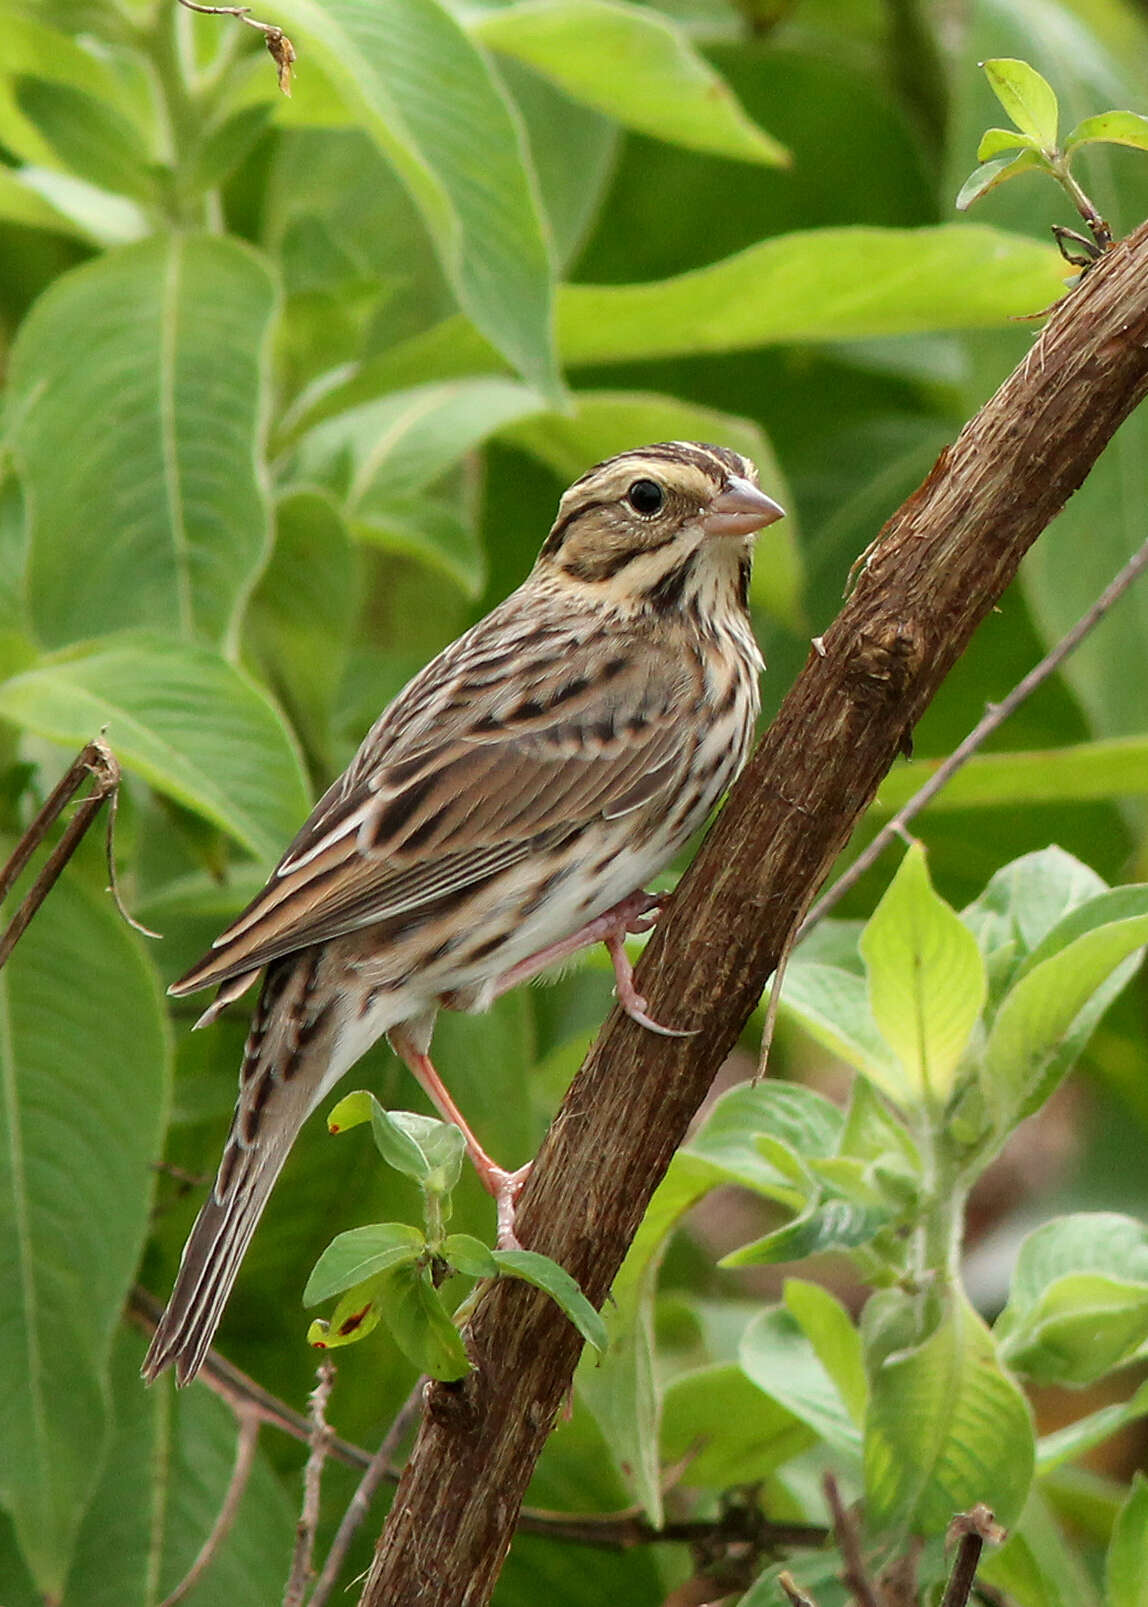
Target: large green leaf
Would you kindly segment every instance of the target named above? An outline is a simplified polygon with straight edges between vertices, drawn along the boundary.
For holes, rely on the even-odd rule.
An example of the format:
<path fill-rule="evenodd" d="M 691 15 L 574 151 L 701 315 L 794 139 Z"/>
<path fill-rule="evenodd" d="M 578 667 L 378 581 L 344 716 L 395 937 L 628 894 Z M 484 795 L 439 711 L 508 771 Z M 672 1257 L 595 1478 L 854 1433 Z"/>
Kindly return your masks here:
<path fill-rule="evenodd" d="M 745 1330 L 738 1354 L 741 1367 L 756 1386 L 806 1424 L 839 1455 L 854 1466 L 860 1460 L 861 1436 L 850 1410 L 797 1317 L 786 1306 L 776 1305 L 766 1308 Z"/>
<path fill-rule="evenodd" d="M 1002 326 L 1012 317 L 1040 310 L 1063 292 L 1063 261 L 1054 250 L 1028 238 L 982 225 L 949 225 L 911 229 L 851 227 L 804 230 L 773 238 L 705 267 L 664 280 L 624 285 L 564 285 L 557 296 L 559 352 L 570 366 L 744 350 L 777 344 L 847 340 L 930 331 Z M 313 417 L 323 417 L 389 390 L 439 379 L 496 371 L 501 365 L 497 353 L 465 319 L 456 316 L 349 372 L 334 376 L 314 402 Z"/>
<path fill-rule="evenodd" d="M 683 1483 L 724 1489 L 763 1478 L 814 1443 L 813 1433 L 793 1413 L 758 1388 L 740 1367 L 728 1363 L 703 1367 L 677 1377 L 667 1389 L 662 1412 L 662 1460 L 668 1467 L 684 1461 Z"/>
<path fill-rule="evenodd" d="M 154 1163 L 160 1153 L 170 1071 L 166 1018 L 153 968 L 111 904 L 65 876 L 43 905 L 0 976 L 0 1079 L 3 1089 L 0 1207 L 6 1226 L 0 1237 L 0 1427 L 0 1500 L 10 1513 L 29 1568 L 46 1596 L 58 1597 L 68 1570 L 78 1528 L 101 1471 L 109 1427 L 107 1368 L 112 1335 L 147 1234 Z"/>
<path fill-rule="evenodd" d="M 729 157 L 773 165 L 787 161 L 786 150 L 751 121 L 726 83 L 693 46 L 683 28 L 655 11 L 619 0 L 519 0 L 516 4 L 481 12 L 471 29 L 481 41 L 530 65 L 562 87 L 573 98 L 598 109 L 629 128 L 684 146 Z"/>
<path fill-rule="evenodd" d="M 32 622 L 46 645 L 57 646 L 126 626 L 146 625 L 175 635 L 231 644 L 242 604 L 268 551 L 269 513 L 258 460 L 270 324 L 277 300 L 267 268 L 247 247 L 216 237 L 172 234 L 113 252 L 60 278 L 35 306 L 13 348 L 6 430 L 27 495 L 30 537 L 28 597 Z"/>
<path fill-rule="evenodd" d="M 1109 1607 L 1148 1607 L 1148 1568 L 1144 1567 L 1148 1553 L 1148 1480 L 1139 1472 L 1134 1475 L 1131 1491 L 1117 1519 L 1106 1560 L 1106 1597 Z"/>
<path fill-rule="evenodd" d="M 54 741 L 79 747 L 106 726 L 109 745 L 125 767 L 228 832 L 262 860 L 276 859 L 308 811 L 308 788 L 295 745 L 273 704 L 246 676 L 206 648 L 148 638 L 126 637 L 93 644 L 87 651 L 51 659 L 0 686 L 0 716 Z"/>
<path fill-rule="evenodd" d="M 184 1578 L 218 1516 L 233 1471 L 237 1427 L 232 1413 L 218 1397 L 201 1387 L 177 1393 L 168 1382 L 148 1391 L 138 1377 L 144 1349 L 142 1335 L 121 1327 L 113 1355 L 111 1382 L 116 1427 L 100 1481 L 79 1535 L 62 1607 L 155 1607 Z M 231 1528 L 191 1598 L 196 1607 L 277 1607 L 288 1566 L 296 1514 L 290 1499 L 264 1455 L 257 1451 L 248 1484 Z"/>
<path fill-rule="evenodd" d="M 928 805 L 929 812 L 998 807 L 1003 808 L 1043 803 L 1119 798 L 1148 794 L 1148 738 L 1140 735 L 1051 748 L 975 755 Z M 944 761 L 937 759 L 919 759 L 896 767 L 884 780 L 873 806 L 875 812 L 893 814 L 907 802 Z"/>
<path fill-rule="evenodd" d="M 872 1371 L 870 1404 L 865 1427 L 865 1476 L 868 1519 L 875 1525 L 925 1534 L 943 1534 L 953 1515 L 983 1501 L 1006 1527 L 1012 1525 L 1027 1495 L 1033 1472 L 1034 1444 L 1030 1410 L 1020 1390 L 999 1365 L 991 1337 L 980 1318 L 961 1297 L 954 1297 L 934 1332 L 923 1343 L 888 1354 Z"/>
<path fill-rule="evenodd" d="M 518 121 L 488 63 L 457 22 L 434 0 L 285 0 L 278 17 L 298 44 L 305 43 L 350 101 L 367 130 L 384 150 L 421 210 L 464 311 L 489 340 L 528 380 L 557 399 L 561 391 L 553 351 L 551 271 L 548 243 Z"/>

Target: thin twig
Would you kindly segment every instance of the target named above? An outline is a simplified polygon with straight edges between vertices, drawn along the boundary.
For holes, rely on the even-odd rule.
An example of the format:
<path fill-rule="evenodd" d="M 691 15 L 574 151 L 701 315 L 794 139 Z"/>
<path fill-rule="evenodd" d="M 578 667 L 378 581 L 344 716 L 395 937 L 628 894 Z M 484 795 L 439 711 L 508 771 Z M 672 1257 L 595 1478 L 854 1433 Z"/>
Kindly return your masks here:
<path fill-rule="evenodd" d="M 799 1587 L 791 1574 L 783 1571 L 778 1577 L 778 1583 L 791 1607 L 818 1607 L 814 1599 Z"/>
<path fill-rule="evenodd" d="M 210 15 L 232 16 L 263 34 L 266 47 L 276 66 L 279 86 L 282 92 L 290 98 L 292 69 L 297 58 L 292 42 L 278 25 L 265 23 L 251 16 L 251 7 L 201 4 L 196 0 L 178 0 L 185 8 L 199 14 Z"/>
<path fill-rule="evenodd" d="M 174 1607 L 188 1595 L 212 1563 L 231 1528 L 246 1488 L 254 1461 L 261 1419 L 257 1411 L 249 1407 L 242 1409 L 233 1403 L 238 1419 L 238 1432 L 233 1470 L 228 1487 L 212 1528 L 186 1575 L 162 1603 L 160 1607 Z"/>
<path fill-rule="evenodd" d="M 963 741 L 893 818 L 880 830 L 869 845 L 811 909 L 797 932 L 798 943 L 850 891 L 893 841 L 986 741 L 1044 681 L 1048 679 L 1148 567 L 1148 544 L 1147 540 L 1112 580 L 1088 610 L 1045 657 L 1025 675 L 1001 702 L 992 706 Z"/>
<path fill-rule="evenodd" d="M 854 1514 L 847 1510 L 841 1498 L 836 1480 L 831 1473 L 826 1473 L 823 1480 L 823 1491 L 832 1516 L 834 1531 L 844 1564 L 843 1582 L 852 1593 L 859 1607 L 880 1607 L 864 1562 L 859 1526 Z"/>
<path fill-rule="evenodd" d="M 958 1552 L 940 1607 L 966 1607 L 971 1594 L 984 1543 L 1000 1544 L 1005 1537 L 1005 1532 L 995 1519 L 990 1509 L 982 1503 L 959 1515 L 949 1525 L 946 1538 L 948 1544 L 959 1538 Z"/>
<path fill-rule="evenodd" d="M 382 1483 L 395 1477 L 391 1464 L 399 1444 L 419 1411 L 426 1378 L 420 1377 L 397 1413 L 346 1508 L 324 1564 L 308 1602 L 308 1607 L 324 1607 L 340 1575 L 355 1534 L 366 1516 Z"/>
<path fill-rule="evenodd" d="M 310 1451 L 304 1471 L 304 1489 L 302 1511 L 297 1527 L 291 1568 L 283 1599 L 283 1607 L 302 1607 L 307 1585 L 313 1571 L 314 1544 L 320 1515 L 321 1481 L 332 1432 L 326 1420 L 326 1411 L 335 1375 L 335 1368 L 331 1362 L 325 1360 L 317 1369 L 317 1382 L 309 1398 L 311 1428 Z"/>
<path fill-rule="evenodd" d="M 0 871 L 0 900 L 5 897 L 60 814 L 89 776 L 93 779 L 92 791 L 79 803 L 72 818 L 0 940 L 0 968 L 4 965 L 106 800 L 114 796 L 120 780 L 119 766 L 107 745 L 99 737 L 84 747 L 21 837 L 6 865 Z"/>

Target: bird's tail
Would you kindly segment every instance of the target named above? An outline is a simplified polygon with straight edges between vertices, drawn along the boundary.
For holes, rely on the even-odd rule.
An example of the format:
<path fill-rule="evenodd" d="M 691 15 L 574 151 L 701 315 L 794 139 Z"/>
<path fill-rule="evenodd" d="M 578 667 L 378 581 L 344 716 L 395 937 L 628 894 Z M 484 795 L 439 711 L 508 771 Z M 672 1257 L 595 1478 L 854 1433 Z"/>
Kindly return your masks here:
<path fill-rule="evenodd" d="M 149 1383 L 172 1364 L 180 1386 L 192 1381 L 204 1361 L 247 1249 L 271 1191 L 302 1124 L 345 1068 L 333 1062 L 332 1009 L 315 1009 L 317 950 L 311 948 L 274 963 L 269 969 L 248 1037 L 240 1080 L 240 1098 L 215 1182 L 185 1245 L 172 1295 L 154 1335 L 141 1372 Z"/>

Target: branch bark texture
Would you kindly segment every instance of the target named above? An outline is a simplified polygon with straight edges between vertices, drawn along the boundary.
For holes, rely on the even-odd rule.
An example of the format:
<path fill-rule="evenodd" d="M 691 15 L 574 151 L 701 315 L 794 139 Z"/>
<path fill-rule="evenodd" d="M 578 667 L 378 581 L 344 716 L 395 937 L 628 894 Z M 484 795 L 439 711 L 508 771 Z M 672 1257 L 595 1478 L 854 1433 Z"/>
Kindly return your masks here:
<path fill-rule="evenodd" d="M 1148 223 L 1106 255 L 1056 310 L 1029 355 L 940 457 L 926 480 L 881 530 L 850 599 L 808 662 L 755 753 L 646 949 L 637 978 L 655 1016 L 697 1030 L 689 1039 L 656 1038 L 615 1009 L 565 1098 L 524 1191 L 517 1222 L 522 1242 L 562 1262 L 597 1305 L 603 1301 L 649 1201 L 723 1057 L 731 1050 L 795 926 L 921 715 L 981 621 L 1005 591 L 1027 549 L 1081 483 L 1117 428 L 1148 390 Z M 572 1376 L 581 1341 L 553 1302 L 519 1281 L 494 1284 L 476 1310 L 465 1335 L 476 1369 L 461 1385 L 428 1387 L 425 1420 L 399 1487 L 361 1599 L 362 1607 L 477 1607 L 488 1601 L 511 1539 L 521 1498 Z"/>

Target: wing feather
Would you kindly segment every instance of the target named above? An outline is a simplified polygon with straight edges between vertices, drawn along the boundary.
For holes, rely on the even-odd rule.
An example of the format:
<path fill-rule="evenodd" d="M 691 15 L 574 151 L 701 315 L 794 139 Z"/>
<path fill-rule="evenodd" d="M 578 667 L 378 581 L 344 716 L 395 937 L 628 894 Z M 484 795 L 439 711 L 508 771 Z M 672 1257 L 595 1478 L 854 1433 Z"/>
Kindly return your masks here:
<path fill-rule="evenodd" d="M 619 660 L 605 686 L 577 673 L 577 655 L 553 655 L 526 681 L 505 664 L 505 639 L 497 648 L 463 637 L 409 685 L 369 734 L 349 769 L 323 796 L 262 891 L 215 943 L 210 954 L 170 990 L 181 995 L 247 973 L 292 950 L 376 923 L 401 922 L 499 874 L 544 846 L 575 834 L 597 819 L 612 818 L 652 802 L 672 785 L 687 761 L 691 721 L 682 717 L 699 694 L 701 668 L 691 654 L 676 659 L 640 643 Z M 502 674 L 490 671 L 497 653 Z"/>

